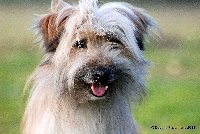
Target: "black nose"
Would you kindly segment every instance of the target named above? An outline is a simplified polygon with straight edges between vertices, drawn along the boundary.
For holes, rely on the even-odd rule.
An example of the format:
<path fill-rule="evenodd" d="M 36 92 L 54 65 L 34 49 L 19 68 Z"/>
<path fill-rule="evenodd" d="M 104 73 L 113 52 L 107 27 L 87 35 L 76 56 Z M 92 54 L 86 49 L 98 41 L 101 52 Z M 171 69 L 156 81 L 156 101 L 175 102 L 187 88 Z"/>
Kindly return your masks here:
<path fill-rule="evenodd" d="M 108 84 L 110 83 L 117 78 L 119 71 L 111 69 L 112 68 L 97 68 L 97 70 L 96 68 L 92 74 L 92 78 L 94 83 Z"/>

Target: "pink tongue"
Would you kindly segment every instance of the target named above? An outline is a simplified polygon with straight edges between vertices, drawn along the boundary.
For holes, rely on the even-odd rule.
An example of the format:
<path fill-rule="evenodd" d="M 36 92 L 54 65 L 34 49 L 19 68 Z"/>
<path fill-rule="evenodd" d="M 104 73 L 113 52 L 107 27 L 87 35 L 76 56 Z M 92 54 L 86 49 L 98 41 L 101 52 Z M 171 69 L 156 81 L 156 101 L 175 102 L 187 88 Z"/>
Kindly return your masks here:
<path fill-rule="evenodd" d="M 92 88 L 92 91 L 95 95 L 100 97 L 104 95 L 106 90 L 105 86 L 97 83 L 92 83 L 91 90 Z"/>

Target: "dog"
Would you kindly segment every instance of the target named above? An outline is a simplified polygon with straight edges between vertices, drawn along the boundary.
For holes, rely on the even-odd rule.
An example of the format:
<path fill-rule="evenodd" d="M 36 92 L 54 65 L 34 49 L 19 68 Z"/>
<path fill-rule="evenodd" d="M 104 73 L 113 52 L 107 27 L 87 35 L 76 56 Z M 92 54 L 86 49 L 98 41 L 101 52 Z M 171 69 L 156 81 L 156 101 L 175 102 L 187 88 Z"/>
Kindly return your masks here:
<path fill-rule="evenodd" d="M 146 70 L 150 63 L 141 53 L 145 49 L 144 45 L 147 36 L 153 35 L 151 31 L 157 27 L 157 22 L 142 9 L 135 7 L 130 4 L 123 2 L 110 2 L 99 6 L 97 0 L 81 0 L 75 7 L 61 0 L 59 1 L 52 1 L 51 12 L 44 15 L 40 15 L 34 26 L 35 31 L 41 39 L 44 51 L 44 56 L 41 62 L 30 77 L 27 83 L 26 89 L 31 86 L 32 88 L 26 109 L 23 117 L 22 126 L 22 133 L 25 134 L 136 134 L 140 132 L 136 122 L 132 115 L 131 108 L 131 104 L 132 100 L 139 100 L 146 95 L 145 82 L 145 78 Z"/>

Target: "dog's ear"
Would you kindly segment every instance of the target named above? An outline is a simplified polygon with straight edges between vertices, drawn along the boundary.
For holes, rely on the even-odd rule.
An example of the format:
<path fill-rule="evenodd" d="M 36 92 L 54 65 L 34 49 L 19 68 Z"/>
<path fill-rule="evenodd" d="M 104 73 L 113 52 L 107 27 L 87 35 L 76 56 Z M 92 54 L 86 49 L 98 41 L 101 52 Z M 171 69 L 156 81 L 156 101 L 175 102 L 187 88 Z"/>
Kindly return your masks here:
<path fill-rule="evenodd" d="M 128 17 L 134 24 L 136 27 L 137 28 L 135 33 L 136 39 L 138 46 L 141 49 L 139 50 L 143 50 L 145 49 L 144 44 L 146 36 L 149 35 L 149 30 L 151 30 L 153 26 L 154 27 L 157 29 L 158 27 L 158 25 L 156 21 L 154 21 L 153 17 L 152 17 L 149 15 L 142 9 L 134 7 L 131 5 L 127 3 L 120 3 L 124 6 L 130 10 L 125 10 L 120 13 L 122 13 Z"/>
<path fill-rule="evenodd" d="M 147 35 L 152 37 L 154 34 L 157 35 L 155 30 L 158 30 L 159 32 L 159 27 L 157 23 L 154 19 L 154 18 L 147 14 L 143 9 L 137 8 L 133 8 L 131 9 L 137 17 L 137 19 L 133 19 L 133 21 L 137 28 L 136 35 L 136 39 L 138 46 L 140 49 L 141 50 L 145 50 L 144 43 Z M 150 32 L 154 33 L 153 34 L 152 36 Z M 153 29 L 154 28 L 156 29 Z"/>
<path fill-rule="evenodd" d="M 59 25 L 57 22 L 58 13 L 52 13 L 47 15 L 46 15 L 41 19 L 40 20 L 38 26 L 39 30 L 42 35 L 43 40 L 43 44 L 46 52 L 54 52 L 56 49 L 59 43 L 60 39 L 60 37 L 64 29 L 64 28 L 66 21 L 66 17 L 62 17 L 62 20 L 59 21 Z"/>
<path fill-rule="evenodd" d="M 148 27 L 152 25 L 151 24 L 149 21 L 151 20 L 149 20 L 149 16 L 145 14 L 144 14 L 136 9 L 132 9 L 132 10 L 134 13 L 134 14 L 139 18 L 133 21 L 137 28 L 136 35 L 136 39 L 138 46 L 140 49 L 140 50 L 144 50 L 145 48 L 144 46 L 145 36 L 147 33 Z"/>

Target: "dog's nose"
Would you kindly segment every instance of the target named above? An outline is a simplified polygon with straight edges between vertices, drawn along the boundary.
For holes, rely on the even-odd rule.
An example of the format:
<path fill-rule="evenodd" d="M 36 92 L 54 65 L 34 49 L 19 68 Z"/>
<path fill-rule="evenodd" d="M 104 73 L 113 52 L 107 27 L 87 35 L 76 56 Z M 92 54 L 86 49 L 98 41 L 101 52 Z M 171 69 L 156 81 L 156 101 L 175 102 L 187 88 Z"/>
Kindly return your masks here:
<path fill-rule="evenodd" d="M 108 69 L 101 69 L 99 70 L 94 72 L 93 77 L 94 82 L 99 83 L 108 83 L 106 82 L 110 79 L 109 78 L 110 73 Z"/>
<path fill-rule="evenodd" d="M 95 83 L 108 84 L 117 78 L 118 74 L 118 71 L 112 70 L 114 69 L 106 68 L 100 68 L 96 69 L 93 73 L 92 78 Z"/>

